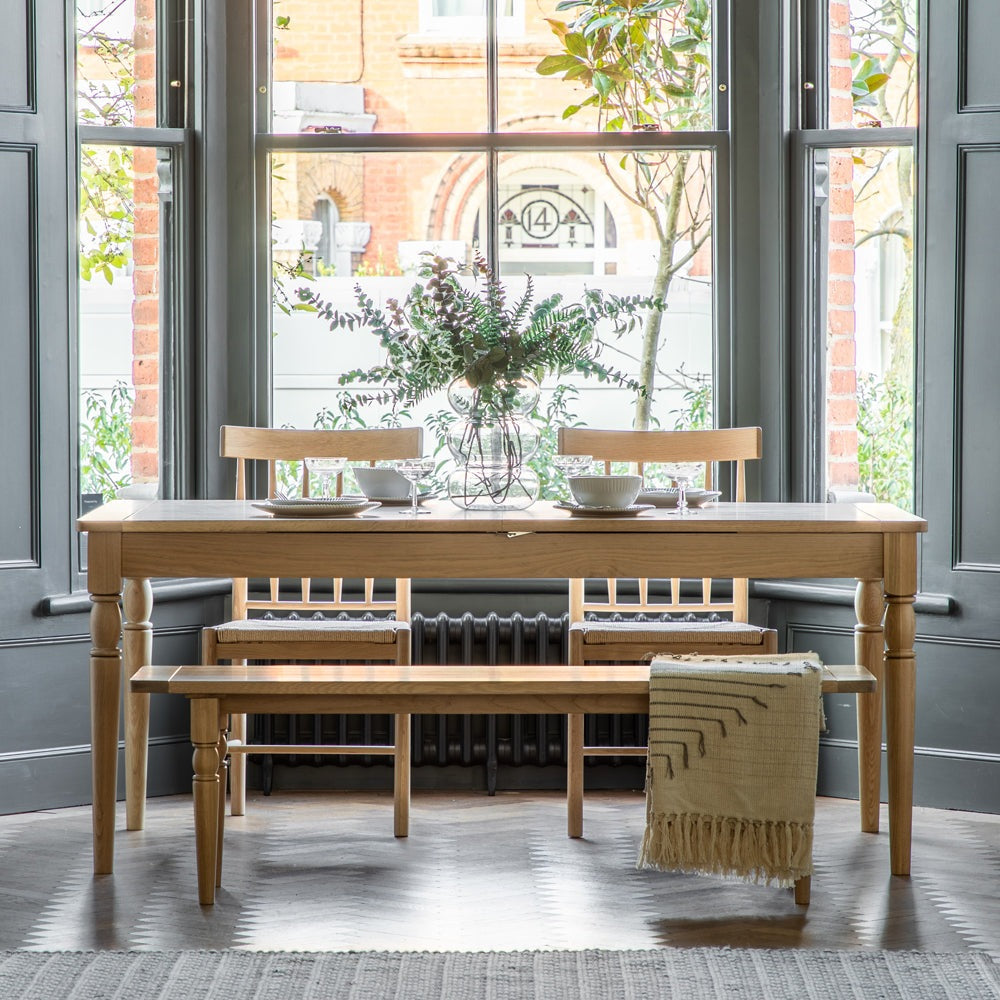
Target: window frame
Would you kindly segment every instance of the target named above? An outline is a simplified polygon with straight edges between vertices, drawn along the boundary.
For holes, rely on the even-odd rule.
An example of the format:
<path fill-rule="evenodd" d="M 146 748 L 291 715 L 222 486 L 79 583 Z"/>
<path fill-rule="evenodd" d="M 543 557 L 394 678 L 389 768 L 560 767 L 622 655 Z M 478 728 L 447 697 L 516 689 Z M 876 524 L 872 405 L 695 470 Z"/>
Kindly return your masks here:
<path fill-rule="evenodd" d="M 716 423 L 721 427 L 732 421 L 731 357 L 732 353 L 731 264 L 731 192 L 729 88 L 730 72 L 730 0 L 719 0 L 713 6 L 713 130 L 683 132 L 515 132 L 498 128 L 499 32 L 490 20 L 486 37 L 487 127 L 482 133 L 279 133 L 271 130 L 272 0 L 254 0 L 256 105 L 254 138 L 255 206 L 254 220 L 255 289 L 255 372 L 253 410 L 264 423 L 271 423 L 271 346 L 269 157 L 275 153 L 405 153 L 409 151 L 482 154 L 485 158 L 485 214 L 490 223 L 485 256 L 494 273 L 500 273 L 498 219 L 500 155 L 509 152 L 594 152 L 643 149 L 662 151 L 687 149 L 712 153 L 713 335 L 713 374 Z M 492 10 L 498 0 L 487 0 Z"/>
<path fill-rule="evenodd" d="M 71 73 L 70 84 L 75 169 L 71 172 L 76 210 L 79 205 L 81 149 L 88 146 L 153 148 L 163 152 L 158 161 L 160 218 L 159 289 L 159 496 L 164 497 L 194 496 L 198 489 L 196 463 L 201 451 L 196 424 L 201 388 L 195 293 L 198 255 L 190 251 L 195 245 L 196 225 L 194 95 L 197 89 L 193 45 L 195 26 L 203 21 L 189 10 L 189 0 L 156 0 L 156 126 L 113 126 L 79 122 L 76 108 L 77 76 Z M 71 383 L 76 387 L 71 399 L 74 489 L 79 495 L 79 293 L 73 290 Z M 72 544 L 72 570 L 76 588 L 85 586 L 86 564 L 80 545 Z M 79 250 L 78 216 L 75 210 L 70 220 L 71 273 L 79 281 L 76 263 Z M 74 54 L 77 46 L 76 2 L 70 5 L 68 32 Z"/>

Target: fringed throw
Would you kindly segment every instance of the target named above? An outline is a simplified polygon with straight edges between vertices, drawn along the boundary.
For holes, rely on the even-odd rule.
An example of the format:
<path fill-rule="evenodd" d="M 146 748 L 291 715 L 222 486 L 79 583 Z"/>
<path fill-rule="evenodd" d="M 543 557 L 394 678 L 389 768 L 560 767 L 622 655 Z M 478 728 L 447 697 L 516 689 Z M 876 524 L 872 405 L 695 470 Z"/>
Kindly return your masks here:
<path fill-rule="evenodd" d="M 637 866 L 736 877 L 749 881 L 787 886 L 812 873 L 812 847 L 819 735 L 821 724 L 821 663 L 814 653 L 791 656 L 656 657 L 651 664 L 649 746 L 646 792 L 646 828 Z"/>

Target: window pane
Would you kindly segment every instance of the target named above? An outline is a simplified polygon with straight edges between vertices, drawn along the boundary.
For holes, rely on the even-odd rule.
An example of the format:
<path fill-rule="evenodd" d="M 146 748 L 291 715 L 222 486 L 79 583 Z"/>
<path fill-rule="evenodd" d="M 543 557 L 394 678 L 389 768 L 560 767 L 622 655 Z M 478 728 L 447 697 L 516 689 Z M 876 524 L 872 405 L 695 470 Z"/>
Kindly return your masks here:
<path fill-rule="evenodd" d="M 829 127 L 872 127 L 915 126 L 917 122 L 917 83 L 916 0 L 829 0 L 830 20 L 829 53 Z"/>
<path fill-rule="evenodd" d="M 157 149 L 114 146 L 85 146 L 81 151 L 80 245 L 79 250 L 80 491 L 85 503 L 110 499 L 130 485 L 154 494 L 159 477 L 160 355 L 159 301 L 160 289 L 160 212 Z"/>
<path fill-rule="evenodd" d="M 82 124 L 117 126 L 156 126 L 155 66 L 156 62 L 156 30 L 154 4 L 137 4 L 136 0 L 76 0 L 77 64 L 77 95 L 78 119 Z"/>
<path fill-rule="evenodd" d="M 499 99 L 501 128 L 627 131 L 634 129 L 672 131 L 712 129 L 712 4 L 706 0 L 688 0 L 675 4 L 613 4 L 582 3 L 557 13 L 529 4 L 525 41 L 500 47 L 500 82 Z"/>
<path fill-rule="evenodd" d="M 914 448 L 913 425 L 913 157 L 911 149 L 839 149 L 816 153 L 817 165 L 830 176 L 826 218 L 826 437 L 827 488 L 869 491 L 879 499 L 912 509 Z"/>
<path fill-rule="evenodd" d="M 339 310 L 358 312 L 354 289 L 358 282 L 379 304 L 389 297 L 403 297 L 412 285 L 422 250 L 430 250 L 465 263 L 480 249 L 479 213 L 484 194 L 485 158 L 480 154 L 413 153 L 409 154 L 316 154 L 279 152 L 272 157 L 273 359 L 273 426 L 312 427 L 336 411 L 341 373 L 377 363 L 381 353 L 376 337 L 343 330 L 333 331 L 317 314 L 294 308 L 300 286 Z M 379 422 L 382 410 L 370 412 L 366 418 Z"/>
<path fill-rule="evenodd" d="M 449 13 L 477 6 L 455 0 L 436 6 L 435 0 L 409 0 L 365 6 L 361 4 L 332 4 L 327 0 L 285 0 L 274 9 L 272 77 L 272 129 L 281 134 L 311 131 L 382 132 L 476 132 L 486 130 L 487 110 L 485 19 L 477 14 Z"/>
<path fill-rule="evenodd" d="M 623 296 L 637 295 L 662 299 L 668 308 L 661 314 L 637 309 L 635 328 L 619 340 L 609 336 L 601 360 L 654 390 L 650 399 L 637 399 L 634 392 L 582 377 L 568 380 L 574 388 L 572 406 L 563 419 L 578 418 L 592 426 L 627 428 L 634 426 L 689 427 L 706 425 L 711 413 L 713 334 L 711 155 L 700 151 L 627 153 L 564 153 L 559 156 L 519 153 L 500 158 L 499 239 L 500 272 L 513 287 L 526 273 L 535 277 L 536 300 L 557 292 L 570 302 L 580 300 L 586 289 L 595 288 Z"/>
<path fill-rule="evenodd" d="M 631 311 L 635 327 L 619 340 L 608 323 L 600 331 L 607 342 L 599 358 L 605 365 L 653 387 L 651 405 L 639 407 L 635 391 L 576 376 L 545 382 L 536 420 L 553 447 L 556 424 L 579 419 L 596 426 L 705 427 L 711 424 L 713 336 L 711 155 L 703 152 L 616 154 L 606 164 L 598 154 L 507 154 L 499 165 L 500 271 L 511 309 L 532 284 L 531 307 L 558 293 L 566 303 L 579 302 L 589 288 L 620 296 L 660 297 L 669 305 L 660 318 L 641 305 Z M 468 263 L 486 240 L 485 157 L 466 154 L 281 154 L 272 162 L 274 290 L 273 423 L 303 427 L 350 423 L 358 417 L 338 412 L 342 374 L 379 364 L 386 350 L 363 326 L 331 328 L 327 318 L 302 309 L 297 290 L 340 313 L 359 311 L 355 285 L 381 309 L 392 298 L 403 299 L 412 287 L 422 249 Z M 448 408 L 443 393 L 434 393 L 399 419 L 423 423 L 429 428 L 428 451 L 438 447 L 439 412 Z M 390 418 L 387 405 L 364 407 L 360 419 L 371 425 Z M 332 234 L 326 231 L 315 205 L 335 206 Z M 640 203 L 622 193 L 627 181 Z"/>

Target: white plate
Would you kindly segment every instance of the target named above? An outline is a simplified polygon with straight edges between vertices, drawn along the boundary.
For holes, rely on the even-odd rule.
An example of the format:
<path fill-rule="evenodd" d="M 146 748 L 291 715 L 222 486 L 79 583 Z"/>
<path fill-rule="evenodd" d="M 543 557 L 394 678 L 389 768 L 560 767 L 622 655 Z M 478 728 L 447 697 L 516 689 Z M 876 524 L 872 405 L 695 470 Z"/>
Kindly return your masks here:
<path fill-rule="evenodd" d="M 407 506 L 411 504 L 411 499 L 408 495 L 406 498 L 390 497 L 381 497 L 374 496 L 370 497 L 352 497 L 351 499 L 374 501 L 384 506 Z M 430 491 L 426 491 L 418 494 L 418 505 L 422 505 L 425 501 L 436 498 L 437 493 Z"/>
<path fill-rule="evenodd" d="M 634 516 L 654 508 L 653 504 L 634 504 L 623 507 L 591 507 L 583 506 L 571 501 L 558 501 L 553 505 L 559 509 L 568 511 L 572 516 Z"/>
<path fill-rule="evenodd" d="M 348 497 L 340 498 L 307 498 L 283 500 L 274 499 L 266 501 L 251 503 L 252 506 L 275 516 L 294 517 L 315 517 L 352 516 L 382 506 L 377 502 Z"/>
<path fill-rule="evenodd" d="M 636 500 L 662 508 L 676 508 L 679 494 L 677 488 L 641 490 Z M 687 502 L 689 507 L 700 507 L 721 496 L 721 491 L 709 491 L 696 489 L 686 491 Z"/>

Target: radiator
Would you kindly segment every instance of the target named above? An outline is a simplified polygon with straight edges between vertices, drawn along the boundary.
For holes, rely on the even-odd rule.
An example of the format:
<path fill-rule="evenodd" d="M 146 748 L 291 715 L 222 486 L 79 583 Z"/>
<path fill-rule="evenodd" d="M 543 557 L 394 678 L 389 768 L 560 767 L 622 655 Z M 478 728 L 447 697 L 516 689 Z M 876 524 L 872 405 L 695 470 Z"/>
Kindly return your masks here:
<path fill-rule="evenodd" d="M 413 767 L 445 766 L 484 767 L 488 794 L 495 794 L 499 765 L 515 767 L 565 765 L 566 717 L 543 715 L 413 715 L 411 725 Z M 492 613 L 482 617 L 414 614 L 411 620 L 413 663 L 461 663 L 486 665 L 512 663 L 539 664 L 565 662 L 568 643 L 568 618 L 537 614 L 529 617 L 516 612 L 507 617 Z M 252 740 L 266 744 L 353 743 L 388 744 L 391 740 L 391 717 L 383 715 L 264 715 L 253 717 Z M 587 716 L 585 739 L 588 745 L 646 746 L 646 716 Z M 391 759 L 383 756 L 297 754 L 279 756 L 279 762 L 291 766 L 391 766 Z M 586 758 L 588 766 L 605 765 L 632 767 L 645 766 L 643 761 L 634 757 Z M 274 755 L 251 755 L 262 767 L 262 785 L 266 795 L 272 788 Z"/>

